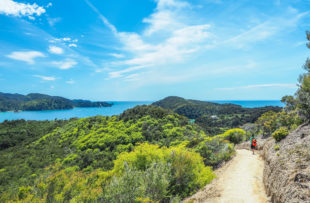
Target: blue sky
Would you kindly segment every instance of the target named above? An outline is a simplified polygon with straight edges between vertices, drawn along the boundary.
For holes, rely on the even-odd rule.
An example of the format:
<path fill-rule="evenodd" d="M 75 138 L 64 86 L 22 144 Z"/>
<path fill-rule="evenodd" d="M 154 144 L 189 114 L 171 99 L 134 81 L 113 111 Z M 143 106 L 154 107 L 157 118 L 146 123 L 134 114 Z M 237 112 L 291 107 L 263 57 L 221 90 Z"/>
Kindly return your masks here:
<path fill-rule="evenodd" d="M 274 100 L 295 92 L 298 75 L 303 72 L 302 66 L 309 53 L 306 47 L 305 31 L 310 28 L 310 0 L 262 0 L 258 1 L 248 0 L 117 0 L 110 1 L 96 0 L 31 0 L 27 1 L 17 0 L 0 0 L 0 92 L 25 94 L 35 92 L 74 98 L 97 100 L 156 100 L 172 95 L 195 99 L 208 100 Z"/>

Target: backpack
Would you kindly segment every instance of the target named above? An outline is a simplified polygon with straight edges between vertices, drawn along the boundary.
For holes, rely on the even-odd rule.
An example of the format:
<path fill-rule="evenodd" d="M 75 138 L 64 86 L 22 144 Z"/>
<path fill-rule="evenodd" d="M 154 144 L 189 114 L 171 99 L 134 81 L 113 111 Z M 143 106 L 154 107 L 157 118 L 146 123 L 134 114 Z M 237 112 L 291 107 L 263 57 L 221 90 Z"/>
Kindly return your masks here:
<path fill-rule="evenodd" d="M 252 145 L 255 146 L 256 146 L 256 139 L 254 137 L 252 140 Z"/>

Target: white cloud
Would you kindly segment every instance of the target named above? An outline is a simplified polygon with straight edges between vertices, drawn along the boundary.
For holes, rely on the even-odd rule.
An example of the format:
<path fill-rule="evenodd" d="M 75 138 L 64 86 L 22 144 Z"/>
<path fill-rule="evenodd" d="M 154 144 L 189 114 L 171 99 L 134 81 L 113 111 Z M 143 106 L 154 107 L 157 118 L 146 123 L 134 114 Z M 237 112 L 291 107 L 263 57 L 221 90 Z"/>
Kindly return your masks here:
<path fill-rule="evenodd" d="M 117 58 L 122 58 L 125 56 L 123 54 L 113 53 L 109 54 L 109 55 L 114 57 Z"/>
<path fill-rule="evenodd" d="M 35 63 L 34 59 L 38 57 L 44 57 L 46 56 L 42 53 L 38 51 L 17 51 L 15 52 L 10 53 L 12 54 L 7 55 L 7 57 L 13 59 L 17 60 L 24 61 L 30 64 L 34 64 Z"/>
<path fill-rule="evenodd" d="M 208 39 L 211 35 L 208 31 L 210 25 L 206 24 L 200 25 L 186 26 L 182 28 L 176 30 L 171 33 L 170 36 L 163 41 L 155 45 L 150 44 L 146 43 L 142 40 L 142 37 L 136 34 L 120 33 L 121 39 L 124 44 L 124 49 L 129 52 L 131 52 L 134 56 L 133 58 L 122 62 L 127 65 L 148 66 L 152 66 L 171 63 L 180 62 L 186 59 L 186 56 L 192 53 L 196 52 L 200 49 L 202 44 L 206 43 Z"/>
<path fill-rule="evenodd" d="M 63 61 L 55 61 L 51 63 L 56 66 L 60 69 L 69 69 L 76 65 L 77 63 L 75 60 L 71 59 L 67 59 Z"/>
<path fill-rule="evenodd" d="M 115 34 L 117 34 L 117 30 L 115 26 L 110 23 L 98 10 L 96 7 L 87 0 L 85 0 L 85 1 L 94 12 L 97 13 L 97 14 L 99 17 L 108 28 Z"/>
<path fill-rule="evenodd" d="M 75 82 L 75 81 L 71 79 L 68 81 L 65 82 L 68 84 L 74 84 Z"/>
<path fill-rule="evenodd" d="M 49 46 L 49 52 L 55 54 L 63 54 L 64 52 L 62 48 L 55 46 Z"/>
<path fill-rule="evenodd" d="M 56 78 L 52 76 L 47 76 L 37 75 L 33 75 L 33 77 L 37 77 L 43 80 L 48 81 L 52 81 L 56 80 Z"/>
<path fill-rule="evenodd" d="M 38 6 L 36 3 L 32 4 L 26 3 L 28 4 L 23 3 L 19 3 L 12 0 L 1 0 L 0 3 L 0 14 L 11 15 L 20 17 L 21 16 L 31 16 L 35 14 L 35 15 L 40 16 L 41 14 L 46 12 L 46 10 L 42 7 Z"/>
<path fill-rule="evenodd" d="M 116 28 L 111 30 L 111 24 L 107 20 L 103 21 L 123 44 L 122 49 L 130 55 L 132 56 L 130 59 L 119 61 L 115 64 L 119 65 L 134 66 L 134 68 L 130 67 L 120 71 L 114 71 L 110 73 L 110 77 L 114 78 L 123 76 L 123 73 L 128 73 L 137 70 L 136 67 L 139 69 L 150 67 L 155 67 L 158 65 L 165 65 L 182 62 L 187 59 L 188 56 L 198 51 L 208 43 L 209 39 L 213 37 L 209 31 L 210 25 L 208 24 L 202 24 L 198 25 L 184 22 L 183 17 L 186 13 L 186 9 L 192 7 L 187 2 L 174 0 L 156 0 L 157 4 L 155 12 L 142 21 L 148 24 L 143 34 L 123 32 L 117 32 Z M 150 37 L 157 38 L 156 43 L 148 42 L 147 41 Z M 98 15 L 102 15 L 97 10 Z M 117 58 L 117 55 L 113 55 Z"/>
<path fill-rule="evenodd" d="M 118 78 L 123 77 L 123 74 L 126 73 L 130 72 L 135 71 L 146 68 L 148 66 L 134 66 L 132 67 L 131 67 L 124 69 L 120 71 L 109 72 L 109 77 L 112 78 Z"/>
<path fill-rule="evenodd" d="M 250 85 L 236 87 L 220 88 L 215 88 L 218 90 L 236 90 L 245 89 L 262 88 L 274 88 L 272 87 L 277 88 L 297 88 L 297 84 L 291 83 L 275 83 L 271 84 L 266 84 Z"/>
<path fill-rule="evenodd" d="M 47 8 L 51 7 L 52 5 L 52 3 L 50 1 L 46 7 Z"/>
<path fill-rule="evenodd" d="M 64 45 L 67 45 L 69 47 L 77 47 L 77 44 L 76 44 L 78 41 L 78 39 L 73 39 L 69 37 L 66 37 L 62 38 L 54 38 L 48 41 L 51 43 L 60 43 Z"/>
<path fill-rule="evenodd" d="M 267 20 L 266 21 L 256 25 L 238 35 L 234 36 L 223 42 L 224 44 L 228 44 L 229 46 L 233 46 L 236 48 L 243 48 L 255 42 L 264 40 L 273 36 L 282 31 L 286 31 L 287 29 L 291 27 L 295 27 L 300 19 L 308 14 L 310 12 L 305 12 L 301 13 L 295 13 L 291 14 L 288 16 L 274 17 Z"/>
<path fill-rule="evenodd" d="M 53 27 L 57 22 L 61 21 L 61 18 L 57 17 L 58 18 L 47 18 L 47 20 L 50 26 Z"/>
<path fill-rule="evenodd" d="M 77 44 L 72 43 L 67 46 L 71 47 L 77 47 Z"/>
<path fill-rule="evenodd" d="M 126 77 L 125 73 L 130 74 L 130 72 L 146 68 L 156 67 L 159 65 L 165 65 L 182 62 L 187 59 L 188 56 L 200 50 L 200 48 L 204 47 L 208 41 L 212 36 L 208 31 L 210 26 L 209 24 L 202 24 L 198 25 L 193 22 L 191 23 L 185 21 L 187 12 L 187 9 L 191 8 L 190 4 L 184 1 L 178 0 L 155 0 L 157 6 L 154 13 L 142 21 L 148 25 L 142 34 L 125 32 L 118 32 L 116 27 L 109 22 L 88 0 L 86 1 L 93 11 L 97 13 L 99 17 L 102 21 L 120 41 L 123 45 L 122 50 L 132 57 L 126 60 L 120 60 L 115 62 L 114 65 L 117 66 L 126 67 L 122 70 L 109 72 L 110 78 Z M 152 42 L 148 42 L 150 38 L 157 39 Z M 111 55 L 117 58 L 123 58 L 117 55 Z"/>
<path fill-rule="evenodd" d="M 205 21 L 201 18 L 198 19 L 195 15 L 191 15 L 194 7 L 190 4 L 181 0 L 154 0 L 157 4 L 156 8 L 152 14 L 143 20 L 147 27 L 140 33 L 132 32 L 119 32 L 116 27 L 112 24 L 87 0 L 86 1 L 92 10 L 98 14 L 99 17 L 106 26 L 122 44 L 120 50 L 124 57 L 113 56 L 117 59 L 108 66 L 112 69 L 109 73 L 109 78 L 121 78 L 132 77 L 150 81 L 150 76 L 146 80 L 144 76 L 149 76 L 155 73 L 154 69 L 158 70 L 175 69 L 175 64 L 183 65 L 196 54 L 202 51 L 218 48 L 241 48 L 246 47 L 255 42 L 266 40 L 287 29 L 296 27 L 297 21 L 308 13 L 295 13 L 292 9 L 282 15 L 275 17 L 270 17 L 263 22 L 259 22 L 251 26 L 246 25 L 246 29 L 242 29 L 235 30 L 234 34 L 222 30 L 231 30 L 230 28 L 224 29 L 215 27 L 211 27 L 211 23 Z M 203 72 L 218 72 L 225 71 L 225 67 L 213 68 L 204 66 Z M 175 79 L 167 75 L 168 78 L 174 81 L 184 80 L 180 76 Z M 208 0 L 208 2 L 221 3 L 223 1 L 214 0 Z M 214 30 L 221 30 L 221 33 L 214 34 Z M 250 64 L 249 69 L 256 64 Z"/>

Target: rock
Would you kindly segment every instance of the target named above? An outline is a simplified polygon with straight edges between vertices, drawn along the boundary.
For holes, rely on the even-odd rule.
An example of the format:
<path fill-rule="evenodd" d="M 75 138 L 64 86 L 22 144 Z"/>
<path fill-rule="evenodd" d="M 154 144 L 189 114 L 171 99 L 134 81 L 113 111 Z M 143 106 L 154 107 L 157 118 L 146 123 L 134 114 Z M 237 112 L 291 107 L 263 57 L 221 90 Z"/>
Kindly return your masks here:
<path fill-rule="evenodd" d="M 268 138 L 263 147 L 263 158 L 265 159 L 264 176 L 263 178 L 267 193 L 271 196 L 272 202 L 279 203 L 289 202 L 290 203 L 310 203 L 310 124 L 299 126 L 294 132 L 293 130 L 286 138 L 277 143 L 273 138 Z"/>

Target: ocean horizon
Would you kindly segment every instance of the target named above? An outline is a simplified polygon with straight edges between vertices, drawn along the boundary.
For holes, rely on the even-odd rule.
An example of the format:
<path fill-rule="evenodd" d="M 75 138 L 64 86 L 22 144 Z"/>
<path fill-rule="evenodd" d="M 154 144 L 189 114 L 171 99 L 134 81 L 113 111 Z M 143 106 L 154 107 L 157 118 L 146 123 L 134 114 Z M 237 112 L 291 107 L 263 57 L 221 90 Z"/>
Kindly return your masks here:
<path fill-rule="evenodd" d="M 106 101 L 110 103 L 114 103 L 112 107 L 88 107 L 82 108 L 80 107 L 71 109 L 63 110 L 57 110 L 35 111 L 31 111 L 9 112 L 0 112 L 0 122 L 7 120 L 17 120 L 21 119 L 28 120 L 53 120 L 57 119 L 59 120 L 64 119 L 77 118 L 81 118 L 99 115 L 108 116 L 118 115 L 126 110 L 134 107 L 138 105 L 149 105 L 153 103 L 153 101 Z M 283 107 L 284 105 L 281 101 L 277 100 L 210 100 L 207 102 L 221 103 L 219 104 L 229 103 L 239 105 L 246 108 L 251 108 L 269 106 L 278 106 Z"/>

